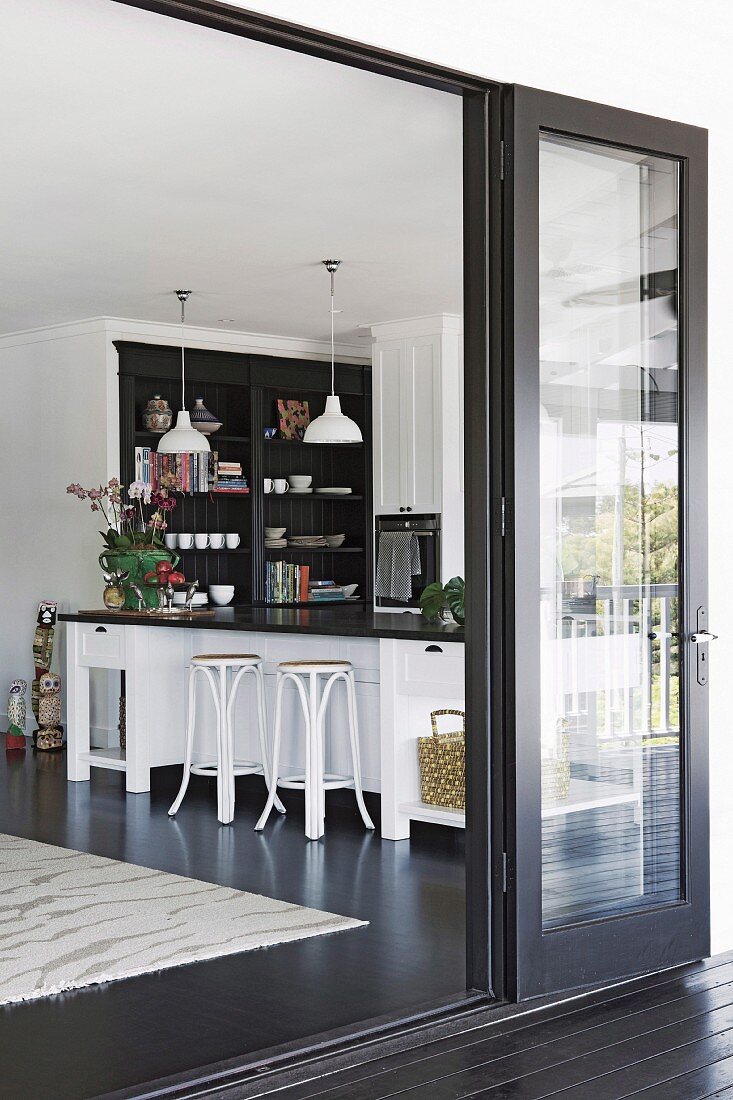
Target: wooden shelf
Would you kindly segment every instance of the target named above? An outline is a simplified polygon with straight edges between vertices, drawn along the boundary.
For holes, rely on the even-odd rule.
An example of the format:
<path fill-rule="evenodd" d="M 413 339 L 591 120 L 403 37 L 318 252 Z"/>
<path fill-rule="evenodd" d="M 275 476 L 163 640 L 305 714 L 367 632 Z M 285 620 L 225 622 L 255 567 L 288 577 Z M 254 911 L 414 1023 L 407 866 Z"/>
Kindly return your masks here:
<path fill-rule="evenodd" d="M 226 442 L 250 443 L 250 436 L 222 435 L 215 433 L 207 437 L 211 443 L 217 441 Z M 152 432 L 141 430 L 135 430 L 135 438 L 143 438 L 152 440 L 161 438 L 164 433 Z M 212 446 L 212 450 L 217 449 Z"/>
<path fill-rule="evenodd" d="M 364 496 L 356 494 L 331 494 L 315 493 L 311 494 L 297 493 L 293 494 L 289 493 L 278 494 L 272 493 L 264 494 L 265 500 L 276 499 L 286 499 L 290 501 L 297 500 L 320 501 L 362 501 Z"/>
<path fill-rule="evenodd" d="M 304 441 L 297 439 L 281 439 L 276 438 L 272 439 L 264 439 L 265 445 L 270 444 L 290 446 L 295 445 L 303 445 Z M 304 444 L 309 447 L 329 447 L 342 446 L 351 448 L 358 447 L 363 447 L 363 441 L 359 443 L 351 443 L 339 442 L 316 444 Z"/>
<path fill-rule="evenodd" d="M 364 547 L 340 547 L 336 548 L 322 547 L 294 547 L 272 548 L 265 546 L 264 548 L 267 553 L 281 554 L 288 552 L 297 552 L 315 554 L 365 553 Z"/>
<path fill-rule="evenodd" d="M 247 548 L 239 548 L 229 549 L 225 548 L 219 549 L 206 548 L 202 549 L 198 549 L 194 547 L 188 548 L 183 548 L 175 547 L 174 552 L 181 554 L 197 554 L 209 556 L 222 555 L 220 554 L 233 555 L 251 554 L 251 549 Z"/>

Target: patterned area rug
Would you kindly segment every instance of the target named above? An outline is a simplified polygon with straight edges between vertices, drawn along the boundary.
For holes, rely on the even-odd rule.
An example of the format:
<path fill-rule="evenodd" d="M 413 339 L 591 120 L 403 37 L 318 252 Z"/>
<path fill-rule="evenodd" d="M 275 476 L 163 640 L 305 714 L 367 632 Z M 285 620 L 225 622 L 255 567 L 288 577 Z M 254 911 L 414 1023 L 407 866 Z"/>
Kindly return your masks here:
<path fill-rule="evenodd" d="M 363 926 L 365 922 L 110 859 L 0 833 L 0 1004 L 32 999 L 67 990 L 295 940 Z"/>

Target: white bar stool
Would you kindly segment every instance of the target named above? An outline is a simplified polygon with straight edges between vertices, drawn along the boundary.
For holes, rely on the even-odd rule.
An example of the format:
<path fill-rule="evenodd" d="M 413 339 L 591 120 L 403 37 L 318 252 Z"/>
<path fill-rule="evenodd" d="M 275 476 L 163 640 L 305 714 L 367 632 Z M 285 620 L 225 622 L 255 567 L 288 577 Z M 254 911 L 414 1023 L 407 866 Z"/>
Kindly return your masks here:
<path fill-rule="evenodd" d="M 350 661 L 324 660 L 320 661 L 285 661 L 278 664 L 272 761 L 272 777 L 267 804 L 254 829 L 263 831 L 277 796 L 277 786 L 305 790 L 305 831 L 308 839 L 318 840 L 325 833 L 325 791 L 338 788 L 353 788 L 361 815 L 366 828 L 375 829 L 365 804 L 361 784 L 360 760 L 354 670 Z M 325 748 L 324 720 L 331 692 L 335 683 L 341 679 L 346 683 L 352 765 L 352 776 L 344 776 L 324 773 Z M 296 684 L 305 720 L 306 745 L 304 774 L 285 778 L 279 776 L 279 757 L 281 738 L 283 689 L 289 680 Z M 328 677 L 319 703 L 319 677 Z M 306 677 L 309 689 L 306 694 Z"/>
<path fill-rule="evenodd" d="M 263 775 L 269 789 L 270 785 L 270 766 L 262 658 L 256 654 L 203 654 L 192 657 L 188 677 L 188 709 L 182 782 L 177 797 L 167 813 L 173 817 L 179 809 L 188 787 L 191 773 L 217 777 L 217 806 L 218 820 L 225 825 L 233 821 L 235 798 L 235 776 L 251 774 Z M 234 761 L 233 713 L 239 684 L 246 673 L 254 674 L 257 687 L 258 726 L 260 749 L 260 761 Z M 195 725 L 196 681 L 199 673 L 208 681 L 216 711 L 217 725 L 217 759 L 194 765 L 192 761 Z M 286 810 L 278 798 L 275 803 L 278 811 L 283 814 Z M 235 673 L 229 687 L 229 670 Z"/>

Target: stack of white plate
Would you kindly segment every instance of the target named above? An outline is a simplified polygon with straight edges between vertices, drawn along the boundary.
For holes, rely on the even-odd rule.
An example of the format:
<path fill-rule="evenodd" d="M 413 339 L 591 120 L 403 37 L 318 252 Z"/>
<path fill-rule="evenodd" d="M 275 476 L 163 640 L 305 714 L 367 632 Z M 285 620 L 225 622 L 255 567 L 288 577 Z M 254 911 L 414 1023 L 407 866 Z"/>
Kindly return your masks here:
<path fill-rule="evenodd" d="M 289 489 L 289 494 L 312 494 L 314 490 L 312 487 L 296 487 L 291 485 Z"/>
<path fill-rule="evenodd" d="M 282 527 L 268 527 L 266 526 L 264 530 L 265 541 L 264 542 L 266 548 L 282 548 L 287 546 L 287 541 L 284 537 L 287 528 Z"/>
<path fill-rule="evenodd" d="M 306 549 L 309 548 L 326 547 L 326 541 L 322 535 L 305 535 L 301 536 L 294 536 L 287 539 L 289 547 Z"/>
<path fill-rule="evenodd" d="M 351 494 L 352 490 L 350 487 L 323 487 L 316 489 L 316 493 L 321 494 L 346 495 Z"/>

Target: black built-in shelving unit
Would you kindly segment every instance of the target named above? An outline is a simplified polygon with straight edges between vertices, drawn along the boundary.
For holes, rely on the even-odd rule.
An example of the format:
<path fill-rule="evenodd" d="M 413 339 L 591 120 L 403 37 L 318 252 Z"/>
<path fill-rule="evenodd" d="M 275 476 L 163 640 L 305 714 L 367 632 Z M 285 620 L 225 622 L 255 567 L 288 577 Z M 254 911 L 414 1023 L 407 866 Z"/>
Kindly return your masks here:
<path fill-rule="evenodd" d="M 236 604 L 264 604 L 265 561 L 278 560 L 310 565 L 312 579 L 332 579 L 341 584 L 358 583 L 360 596 L 371 601 L 372 555 L 371 520 L 371 366 L 336 363 L 336 380 L 343 411 L 359 424 L 365 441 L 360 445 L 311 445 L 280 439 L 265 440 L 264 429 L 277 426 L 276 401 L 280 398 L 308 401 L 312 419 L 323 411 L 330 388 L 330 366 L 318 361 L 194 349 L 186 350 L 186 404 L 191 409 L 197 396 L 224 424 L 209 440 L 220 459 L 240 461 L 250 484 L 250 496 L 208 493 L 180 496 L 170 524 L 173 532 L 238 532 L 241 542 L 237 550 L 182 551 L 182 566 L 188 578 L 198 578 L 203 589 L 209 583 L 234 583 Z M 120 388 L 120 467 L 123 486 L 134 480 L 134 447 L 149 446 L 154 450 L 159 436 L 143 430 L 143 410 L 154 392 L 166 397 L 175 414 L 181 404 L 180 348 L 117 340 Z M 264 549 L 264 526 L 285 526 L 288 535 L 345 533 L 346 539 L 341 549 Z M 292 474 L 311 474 L 313 487 L 348 486 L 353 490 L 349 496 L 264 494 L 263 479 L 285 477 Z"/>

